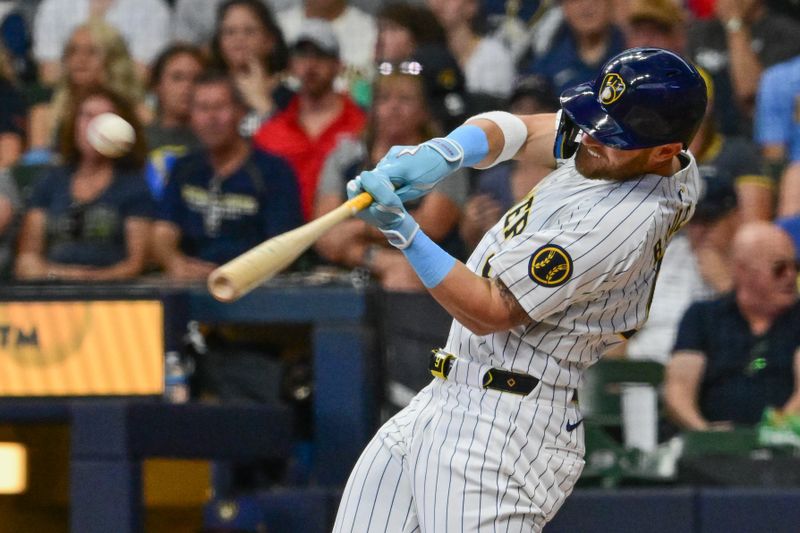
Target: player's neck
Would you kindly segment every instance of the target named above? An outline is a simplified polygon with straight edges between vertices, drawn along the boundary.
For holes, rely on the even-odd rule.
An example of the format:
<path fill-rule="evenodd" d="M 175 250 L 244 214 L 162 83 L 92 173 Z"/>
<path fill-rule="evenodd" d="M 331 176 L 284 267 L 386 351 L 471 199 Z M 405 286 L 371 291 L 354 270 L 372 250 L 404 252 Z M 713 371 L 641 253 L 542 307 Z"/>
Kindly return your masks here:
<path fill-rule="evenodd" d="M 655 167 L 656 168 L 651 169 L 649 173 L 667 177 L 674 175 L 680 171 L 683 167 L 679 156 L 676 155 L 662 164 Z"/>

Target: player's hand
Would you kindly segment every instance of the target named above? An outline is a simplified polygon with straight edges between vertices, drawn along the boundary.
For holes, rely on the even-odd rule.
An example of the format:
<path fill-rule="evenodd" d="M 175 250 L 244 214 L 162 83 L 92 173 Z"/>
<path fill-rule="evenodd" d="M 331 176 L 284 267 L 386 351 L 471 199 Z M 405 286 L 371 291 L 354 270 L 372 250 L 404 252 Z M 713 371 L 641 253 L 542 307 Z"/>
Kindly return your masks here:
<path fill-rule="evenodd" d="M 455 141 L 445 138 L 435 138 L 416 146 L 396 146 L 390 149 L 386 155 L 378 164 L 375 170 L 379 171 L 388 176 L 395 189 L 396 194 L 404 202 L 418 198 L 428 193 L 438 182 L 461 166 L 464 158 L 463 148 Z"/>
<path fill-rule="evenodd" d="M 391 245 L 404 250 L 410 244 L 419 229 L 417 222 L 406 211 L 400 198 L 395 192 L 394 188 L 386 175 L 379 171 L 363 171 L 358 177 L 348 182 L 347 187 L 348 198 L 352 198 L 364 191 L 368 192 L 373 198 L 373 203 L 367 208 L 358 213 L 358 217 L 381 230 Z"/>

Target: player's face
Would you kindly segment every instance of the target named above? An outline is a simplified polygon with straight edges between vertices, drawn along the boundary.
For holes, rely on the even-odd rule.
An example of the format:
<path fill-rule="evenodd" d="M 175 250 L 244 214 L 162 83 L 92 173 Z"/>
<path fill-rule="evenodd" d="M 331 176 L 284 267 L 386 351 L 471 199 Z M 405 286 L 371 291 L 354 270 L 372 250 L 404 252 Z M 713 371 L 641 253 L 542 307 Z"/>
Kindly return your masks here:
<path fill-rule="evenodd" d="M 182 53 L 174 56 L 167 61 L 156 90 L 162 115 L 186 121 L 190 112 L 192 92 L 195 81 L 203 68 L 193 55 L 186 53 Z"/>
<path fill-rule="evenodd" d="M 81 104 L 75 119 L 75 136 L 77 148 L 83 158 L 100 156 L 89 143 L 87 137 L 87 131 L 89 122 L 95 117 L 103 113 L 117 113 L 112 102 L 102 96 L 93 96 L 88 98 Z"/>
<path fill-rule="evenodd" d="M 194 91 L 192 102 L 191 122 L 194 133 L 207 148 L 212 151 L 229 145 L 239 138 L 238 126 L 243 116 L 243 111 L 236 102 L 229 86 L 223 83 L 211 83 L 197 86 Z"/>
<path fill-rule="evenodd" d="M 622 150 L 613 148 L 600 143 L 587 134 L 584 134 L 576 155 L 575 161 L 577 170 L 585 177 L 593 179 L 603 179 L 622 180 L 648 173 L 651 168 L 651 157 L 653 149 Z"/>

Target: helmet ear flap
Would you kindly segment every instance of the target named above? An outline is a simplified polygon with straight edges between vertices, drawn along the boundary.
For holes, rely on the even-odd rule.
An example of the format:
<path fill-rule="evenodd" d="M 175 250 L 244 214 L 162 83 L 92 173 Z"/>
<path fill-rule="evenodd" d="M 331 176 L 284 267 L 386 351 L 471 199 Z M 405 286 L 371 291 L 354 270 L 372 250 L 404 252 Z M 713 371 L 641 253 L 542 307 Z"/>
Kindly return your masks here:
<path fill-rule="evenodd" d="M 574 121 L 562 110 L 558 110 L 556 135 L 553 150 L 554 157 L 557 159 L 570 159 L 575 153 L 580 143 L 582 131 Z"/>

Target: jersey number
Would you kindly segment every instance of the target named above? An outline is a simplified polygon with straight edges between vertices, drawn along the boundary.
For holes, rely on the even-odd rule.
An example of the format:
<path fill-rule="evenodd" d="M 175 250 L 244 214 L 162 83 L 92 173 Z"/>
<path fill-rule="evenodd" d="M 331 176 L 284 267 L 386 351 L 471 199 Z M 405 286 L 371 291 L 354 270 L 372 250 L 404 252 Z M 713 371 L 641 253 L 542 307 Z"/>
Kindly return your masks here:
<path fill-rule="evenodd" d="M 503 230 L 504 238 L 507 239 L 514 237 L 522 233 L 528 222 L 528 218 L 534 198 L 532 193 L 518 204 L 511 208 L 504 216 L 504 223 Z"/>

